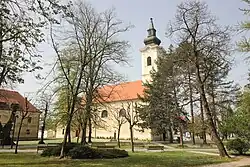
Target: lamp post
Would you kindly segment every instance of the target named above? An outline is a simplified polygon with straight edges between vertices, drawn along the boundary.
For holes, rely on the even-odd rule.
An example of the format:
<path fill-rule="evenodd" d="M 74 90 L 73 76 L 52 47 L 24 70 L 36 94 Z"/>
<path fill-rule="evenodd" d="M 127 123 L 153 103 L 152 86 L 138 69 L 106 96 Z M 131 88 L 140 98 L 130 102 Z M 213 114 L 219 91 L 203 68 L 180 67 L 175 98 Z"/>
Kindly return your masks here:
<path fill-rule="evenodd" d="M 17 109 L 17 105 L 13 104 L 12 109 L 12 115 L 13 113 L 12 118 L 12 123 L 13 125 L 11 131 L 11 149 L 13 149 L 13 144 L 14 144 L 13 140 L 14 140 L 15 127 L 16 123 L 16 119 L 18 116 L 16 114 Z"/>

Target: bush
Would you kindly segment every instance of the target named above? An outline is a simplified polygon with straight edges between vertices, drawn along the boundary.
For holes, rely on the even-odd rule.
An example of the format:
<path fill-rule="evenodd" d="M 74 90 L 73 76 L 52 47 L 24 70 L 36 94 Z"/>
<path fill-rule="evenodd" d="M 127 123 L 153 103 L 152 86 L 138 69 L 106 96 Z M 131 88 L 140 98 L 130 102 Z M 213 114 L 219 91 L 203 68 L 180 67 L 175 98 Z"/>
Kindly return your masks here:
<path fill-rule="evenodd" d="M 79 146 L 70 150 L 69 154 L 67 155 L 69 156 L 73 159 L 108 159 L 117 158 L 128 157 L 128 152 L 124 150 L 114 149 L 94 149 L 87 146 Z"/>
<path fill-rule="evenodd" d="M 40 155 L 44 157 L 56 156 L 60 156 L 61 147 L 59 146 L 57 147 L 47 148 L 43 150 L 42 154 Z"/>
<path fill-rule="evenodd" d="M 44 150 L 43 151 L 41 155 L 42 156 L 46 157 L 47 156 L 60 156 L 61 148 L 62 148 L 62 144 L 58 145 L 57 147 L 47 148 Z M 68 156 L 69 151 L 75 147 L 80 145 L 76 143 L 67 143 L 65 149 L 65 155 Z"/>
<path fill-rule="evenodd" d="M 249 150 L 249 143 L 239 138 L 238 138 L 231 140 L 227 142 L 226 146 L 228 150 L 231 150 L 235 152 L 235 153 L 239 153 L 241 155 L 245 153 Z"/>
<path fill-rule="evenodd" d="M 69 156 L 73 159 L 95 159 L 102 158 L 101 154 L 95 149 L 91 148 L 87 146 L 77 146 L 70 150 L 68 156 Z"/>
<path fill-rule="evenodd" d="M 128 152 L 124 150 L 114 149 L 95 149 L 88 146 L 84 146 L 74 143 L 70 144 L 67 144 L 65 148 L 65 154 L 73 159 L 106 159 L 117 158 L 128 157 Z M 61 146 L 60 144 L 58 147 L 50 148 L 45 149 L 42 153 L 41 156 L 60 156 Z"/>

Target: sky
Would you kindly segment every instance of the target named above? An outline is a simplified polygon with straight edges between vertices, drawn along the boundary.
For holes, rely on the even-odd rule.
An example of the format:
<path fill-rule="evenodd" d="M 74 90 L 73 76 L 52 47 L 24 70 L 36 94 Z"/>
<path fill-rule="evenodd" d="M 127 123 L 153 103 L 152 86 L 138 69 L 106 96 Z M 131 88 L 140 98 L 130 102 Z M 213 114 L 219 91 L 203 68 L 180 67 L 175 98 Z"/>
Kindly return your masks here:
<path fill-rule="evenodd" d="M 131 46 L 129 50 L 130 65 L 126 67 L 118 67 L 118 71 L 124 75 L 128 81 L 141 80 L 141 55 L 139 50 L 144 47 L 143 39 L 147 36 L 147 31 L 149 24 L 149 20 L 152 16 L 154 20 L 154 24 L 157 31 L 157 37 L 162 41 L 161 46 L 167 48 L 174 40 L 167 38 L 165 34 L 169 21 L 173 21 L 176 11 L 176 6 L 184 0 L 87 0 L 99 11 L 103 11 L 114 7 L 118 18 L 126 24 L 131 24 L 135 27 L 121 36 L 121 38 L 129 41 Z M 249 19 L 238 9 L 246 7 L 246 4 L 240 0 L 205 0 L 212 14 L 218 18 L 218 24 L 223 25 L 236 25 L 240 22 Z M 243 86 L 247 83 L 247 79 L 248 65 L 244 59 L 249 55 L 237 52 L 233 55 L 235 59 L 232 70 L 229 77 L 231 79 Z M 25 81 L 23 85 L 18 85 L 16 89 L 23 95 L 26 96 L 35 92 L 42 87 L 42 82 L 36 80 L 33 74 L 26 74 L 24 77 Z M 50 63 L 54 60 L 56 55 L 48 44 L 42 44 L 39 48 L 43 57 L 44 64 Z M 233 42 L 238 41 L 240 37 L 247 34 L 242 34 L 233 37 Z M 40 72 L 45 76 L 49 68 L 48 66 L 44 66 L 44 70 Z"/>

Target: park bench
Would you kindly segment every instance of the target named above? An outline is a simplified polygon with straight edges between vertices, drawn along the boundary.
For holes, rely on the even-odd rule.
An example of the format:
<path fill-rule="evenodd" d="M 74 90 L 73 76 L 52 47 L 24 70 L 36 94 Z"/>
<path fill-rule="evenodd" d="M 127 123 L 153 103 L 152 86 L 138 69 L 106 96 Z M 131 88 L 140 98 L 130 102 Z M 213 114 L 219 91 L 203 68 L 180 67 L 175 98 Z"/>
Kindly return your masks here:
<path fill-rule="evenodd" d="M 145 144 L 143 143 L 136 143 L 135 141 L 134 146 L 137 147 L 145 147 Z"/>
<path fill-rule="evenodd" d="M 51 144 L 38 144 L 37 147 L 37 154 L 39 150 L 45 150 L 47 148 L 53 148 L 58 147 L 58 144 L 54 144 L 50 143 Z"/>
<path fill-rule="evenodd" d="M 105 146 L 107 144 L 104 142 L 92 142 L 94 143 L 89 143 L 90 146 L 93 147 L 101 146 Z"/>
<path fill-rule="evenodd" d="M 91 142 L 91 147 L 96 147 L 98 149 L 113 149 L 117 146 L 113 144 L 115 143 L 98 142 L 93 142 L 92 144 Z"/>
<path fill-rule="evenodd" d="M 97 147 L 97 149 L 113 149 L 117 146 L 113 145 L 99 145 L 95 147 Z"/>
<path fill-rule="evenodd" d="M 147 150 L 162 150 L 163 151 L 164 150 L 164 146 L 149 146 L 148 145 Z"/>

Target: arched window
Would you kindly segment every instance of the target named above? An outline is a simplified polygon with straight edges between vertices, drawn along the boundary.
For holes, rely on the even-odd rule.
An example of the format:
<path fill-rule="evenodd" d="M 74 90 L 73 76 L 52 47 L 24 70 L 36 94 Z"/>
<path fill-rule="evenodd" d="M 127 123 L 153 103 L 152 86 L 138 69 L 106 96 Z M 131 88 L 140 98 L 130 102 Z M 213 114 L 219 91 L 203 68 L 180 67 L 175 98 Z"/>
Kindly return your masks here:
<path fill-rule="evenodd" d="M 124 117 L 126 114 L 126 110 L 125 109 L 121 109 L 119 112 L 119 117 Z"/>
<path fill-rule="evenodd" d="M 108 113 L 107 110 L 103 110 L 101 114 L 101 118 L 105 118 L 108 117 Z"/>
<path fill-rule="evenodd" d="M 151 57 L 149 57 L 151 56 L 147 57 L 147 66 L 151 66 L 152 62 L 151 61 Z"/>

